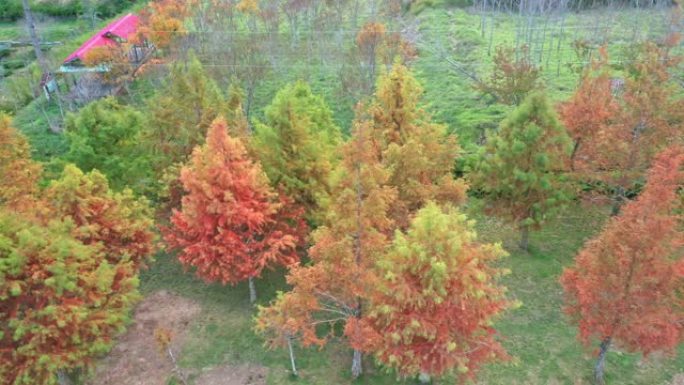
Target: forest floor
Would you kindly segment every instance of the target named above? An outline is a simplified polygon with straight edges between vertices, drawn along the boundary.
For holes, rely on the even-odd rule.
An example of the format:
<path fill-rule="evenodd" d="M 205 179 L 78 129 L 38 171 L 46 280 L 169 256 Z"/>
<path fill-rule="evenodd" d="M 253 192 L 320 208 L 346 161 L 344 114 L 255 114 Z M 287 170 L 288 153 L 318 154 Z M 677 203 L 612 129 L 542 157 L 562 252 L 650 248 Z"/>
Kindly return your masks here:
<path fill-rule="evenodd" d="M 505 314 L 496 324 L 506 348 L 513 358 L 508 362 L 488 365 L 479 373 L 476 384 L 591 384 L 594 349 L 582 347 L 576 339 L 576 330 L 562 313 L 562 291 L 557 279 L 563 267 L 569 265 L 582 244 L 596 233 L 608 217 L 608 209 L 579 205 L 567 209 L 540 231 L 533 233 L 531 239 L 532 248 L 528 254 L 517 249 L 518 234 L 514 228 L 495 219 L 473 214 L 482 241 L 501 242 L 510 255 L 500 263 L 513 272 L 502 280 L 509 289 L 509 297 L 522 301 L 522 306 Z M 204 380 L 214 375 L 223 378 L 217 373 L 233 373 L 231 378 L 242 376 L 242 384 L 260 384 L 258 376 L 263 375 L 267 384 L 334 385 L 352 383 L 349 374 L 351 353 L 342 341 L 334 341 L 321 350 L 299 348 L 295 350 L 300 377 L 296 380 L 290 375 L 288 354 L 285 350 L 268 351 L 263 346 L 263 342 L 252 330 L 256 309 L 249 304 L 247 286 L 243 284 L 233 287 L 207 284 L 185 271 L 173 256 L 161 253 L 154 264 L 141 277 L 143 293 L 155 303 L 160 290 L 179 295 L 202 310 L 193 315 L 178 351 L 180 363 L 191 375 L 192 384 L 201 385 L 213 384 Z M 684 375 L 684 346 L 674 357 L 658 354 L 648 359 L 616 349 L 610 350 L 607 360 L 607 384 L 634 385 L 679 385 Z M 257 282 L 261 305 L 267 304 L 274 296 L 276 290 L 287 290 L 282 271 L 269 272 Z M 378 385 L 404 383 L 411 384 L 415 381 L 399 381 L 393 374 L 382 372 L 367 356 L 364 376 L 353 383 Z M 467 211 L 479 212 L 474 199 Z M 168 307 L 168 317 L 172 318 L 176 309 Z M 167 366 L 167 378 L 172 378 Z"/>

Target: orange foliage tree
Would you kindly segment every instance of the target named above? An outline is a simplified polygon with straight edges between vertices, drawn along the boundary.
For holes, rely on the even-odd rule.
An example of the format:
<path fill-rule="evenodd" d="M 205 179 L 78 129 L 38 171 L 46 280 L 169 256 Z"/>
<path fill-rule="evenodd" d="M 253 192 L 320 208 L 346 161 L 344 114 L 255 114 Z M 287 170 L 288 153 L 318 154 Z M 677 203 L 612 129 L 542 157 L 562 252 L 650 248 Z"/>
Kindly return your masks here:
<path fill-rule="evenodd" d="M 151 210 L 145 198 L 136 198 L 130 189 L 126 189 L 121 192 L 113 192 L 109 187 L 106 177 L 97 170 L 85 174 L 75 166 L 67 164 L 60 179 L 52 181 L 42 194 L 44 210 L 42 214 L 46 222 L 51 218 L 62 218 L 74 223 L 74 237 L 86 245 L 97 245 L 111 264 L 122 260 L 129 260 L 136 273 L 150 260 L 156 249 Z"/>
<path fill-rule="evenodd" d="M 113 343 L 113 338 L 124 329 L 131 309 L 138 297 L 138 270 L 154 251 L 154 235 L 146 202 L 135 199 L 129 189 L 120 194 L 110 191 L 104 176 L 96 171 L 85 175 L 73 165 L 67 165 L 61 178 L 51 182 L 46 189 L 33 199 L 33 205 L 11 215 L 4 206 L 0 211 L 0 257 L 4 261 L 0 268 L 0 372 L 12 384 L 53 383 L 55 374 L 65 379 L 71 369 L 89 367 L 95 355 L 106 353 Z"/>
<path fill-rule="evenodd" d="M 12 127 L 10 117 L 0 113 L 0 205 L 4 205 L 12 209 L 21 210 L 31 207 L 34 203 L 34 197 L 37 190 L 37 181 L 40 177 L 43 167 L 30 159 L 30 147 L 24 136 Z"/>
<path fill-rule="evenodd" d="M 674 141 L 681 141 L 684 118 L 684 99 L 679 96 L 674 74 L 681 69 L 682 57 L 673 52 L 680 39 L 678 34 L 671 34 L 660 45 L 653 42 L 644 42 L 633 47 L 623 69 L 624 81 L 610 80 L 606 52 L 602 50 L 601 59 L 591 65 L 574 96 L 560 107 L 561 117 L 575 140 L 575 153 L 571 164 L 580 175 L 586 179 L 600 181 L 609 185 L 613 195 L 613 214 L 617 214 L 628 190 L 642 180 L 656 153 Z"/>
<path fill-rule="evenodd" d="M 399 63 L 395 63 L 391 71 L 380 77 L 374 100 L 368 110 L 372 120 L 373 130 L 373 140 L 380 153 L 381 163 L 390 173 L 387 183 L 397 189 L 398 199 L 393 202 L 392 217 L 400 228 L 407 228 L 411 216 L 429 200 L 434 200 L 439 203 L 461 204 L 465 199 L 466 185 L 462 179 L 455 179 L 453 173 L 455 162 L 460 150 L 455 135 L 448 134 L 445 126 L 432 122 L 429 114 L 419 105 L 423 90 L 407 67 Z"/>
<path fill-rule="evenodd" d="M 11 213 L 0 207 L 0 319 L 0 376 L 2 383 L 14 385 L 53 384 L 57 376 L 64 379 L 70 369 L 88 367 L 96 355 L 107 353 L 113 342 L 113 337 L 123 330 L 129 313 L 137 297 L 137 278 L 131 262 L 125 259 L 110 263 L 98 244 L 85 245 L 71 235 L 78 231 L 70 219 L 56 219 L 43 224 L 25 213 Z"/>
<path fill-rule="evenodd" d="M 119 194 L 110 191 L 105 177 L 96 170 L 85 175 L 73 165 L 66 165 L 62 177 L 51 182 L 44 191 L 38 191 L 37 182 L 41 167 L 28 159 L 29 147 L 25 140 L 9 127 L 8 119 L 0 120 L 0 169 L 3 174 L 2 184 L 13 183 L 1 191 L 10 198 L 22 197 L 20 205 L 17 199 L 0 199 L 0 316 L 0 376 L 5 384 L 50 384 L 55 382 L 55 376 L 61 380 L 68 379 L 69 370 L 90 366 L 94 357 L 107 352 L 115 336 L 124 329 L 131 309 L 138 297 L 138 270 L 154 251 L 154 235 L 146 201 L 135 199 L 129 189 Z"/>
<path fill-rule="evenodd" d="M 141 21 L 137 41 L 141 41 L 146 38 L 159 49 L 163 49 L 169 47 L 174 38 L 185 31 L 184 20 L 188 13 L 187 2 L 183 0 L 156 0 L 149 3 L 147 7 L 140 13 L 141 17 Z"/>
<path fill-rule="evenodd" d="M 604 147 L 606 143 L 601 137 L 608 127 L 618 111 L 619 104 L 613 94 L 611 75 L 608 69 L 608 58 L 605 48 L 601 48 L 599 58 L 593 60 L 583 73 L 579 87 L 569 100 L 559 105 L 559 117 L 564 124 L 573 142 L 573 148 L 570 158 L 570 171 L 587 170 L 593 160 L 595 165 L 600 155 L 611 153 Z"/>
<path fill-rule="evenodd" d="M 587 243 L 577 256 L 574 265 L 564 270 L 561 279 L 566 299 L 565 311 L 579 327 L 579 339 L 587 345 L 597 338 L 600 342 L 599 358 L 595 368 L 596 380 L 602 384 L 605 357 L 611 343 L 619 344 L 629 351 L 637 351 L 647 354 L 659 349 L 673 349 L 684 337 L 684 260 L 682 256 L 684 241 L 681 189 L 684 184 L 684 148 L 674 145 L 657 156 L 649 172 L 647 184 L 639 197 L 625 205 L 620 214 L 612 218 L 598 236 Z"/>
<path fill-rule="evenodd" d="M 492 319 L 512 304 L 504 298 L 505 288 L 496 284 L 496 279 L 507 271 L 489 265 L 506 254 L 499 245 L 477 243 L 472 221 L 453 207 L 442 208 L 430 202 L 414 218 L 406 234 L 397 232 L 388 252 L 383 254 L 378 261 L 379 276 L 386 277 L 380 283 L 363 320 L 374 333 L 367 340 L 367 349 L 373 352 L 383 364 L 395 368 L 403 376 L 421 375 L 422 379 L 458 373 L 472 378 L 479 366 L 488 361 L 505 358 L 504 349 L 496 339 L 496 332 L 492 326 Z"/>
<path fill-rule="evenodd" d="M 354 350 L 351 372 L 357 378 L 362 372 L 362 344 L 364 340 L 364 332 L 359 321 L 375 281 L 373 270 L 375 261 L 384 250 L 394 225 L 388 214 L 391 204 L 396 198 L 395 188 L 385 186 L 389 174 L 379 161 L 379 150 L 371 140 L 372 128 L 369 120 L 358 120 L 354 123 L 351 140 L 344 146 L 342 162 L 334 177 L 334 200 L 329 210 L 327 221 L 329 225 L 318 228 L 313 234 L 314 244 L 309 253 L 312 263 L 307 266 L 295 266 L 288 275 L 286 280 L 293 289 L 287 293 L 279 293 L 277 299 L 268 307 L 260 307 L 255 330 L 266 336 L 268 345 L 272 347 L 282 345 L 293 337 L 300 337 L 303 346 L 324 345 L 328 338 L 317 334 L 317 327 L 322 324 L 330 325 L 330 333 L 334 333 L 336 324 L 344 324 L 344 333 Z"/>
<path fill-rule="evenodd" d="M 171 214 L 171 228 L 165 229 L 165 239 L 170 249 L 180 249 L 179 259 L 183 264 L 196 267 L 196 274 L 207 281 L 217 281 L 234 284 L 245 279 L 249 280 L 250 301 L 257 301 L 253 278 L 258 277 L 265 267 L 275 265 L 290 265 L 298 261 L 297 248 L 301 241 L 300 236 L 303 224 L 295 212 L 282 219 L 284 203 L 271 189 L 263 170 L 249 158 L 242 142 L 228 135 L 227 123 L 221 118 L 217 118 L 209 128 L 205 145 L 195 148 L 189 162 L 182 168 L 180 179 L 186 192 L 182 200 L 182 209 Z"/>

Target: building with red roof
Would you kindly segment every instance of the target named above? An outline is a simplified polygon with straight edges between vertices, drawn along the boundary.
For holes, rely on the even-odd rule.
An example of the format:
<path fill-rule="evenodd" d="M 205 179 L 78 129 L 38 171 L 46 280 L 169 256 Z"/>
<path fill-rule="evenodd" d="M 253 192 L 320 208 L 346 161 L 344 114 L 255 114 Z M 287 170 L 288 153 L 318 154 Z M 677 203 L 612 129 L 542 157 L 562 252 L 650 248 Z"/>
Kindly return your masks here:
<path fill-rule="evenodd" d="M 87 67 L 84 63 L 84 59 L 90 52 L 99 47 L 113 47 L 129 40 L 138 30 L 139 19 L 137 15 L 130 13 L 122 17 L 113 21 L 108 25 L 99 31 L 85 42 L 75 51 L 70 54 L 64 61 L 58 72 L 64 73 L 85 72 L 108 72 L 107 66 L 102 65 L 95 67 Z M 132 62 L 139 62 L 143 60 L 145 53 L 149 47 L 145 44 L 144 46 L 133 46 L 129 55 Z"/>

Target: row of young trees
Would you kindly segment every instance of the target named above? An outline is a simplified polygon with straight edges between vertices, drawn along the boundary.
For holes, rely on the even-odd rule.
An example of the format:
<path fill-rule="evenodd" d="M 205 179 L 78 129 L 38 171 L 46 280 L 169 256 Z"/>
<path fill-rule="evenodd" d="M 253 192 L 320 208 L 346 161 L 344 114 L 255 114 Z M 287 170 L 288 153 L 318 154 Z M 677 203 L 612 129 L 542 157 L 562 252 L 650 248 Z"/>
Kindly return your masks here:
<path fill-rule="evenodd" d="M 459 150 L 454 137 L 447 135 L 446 126 L 435 124 L 419 105 L 422 90 L 407 68 L 397 62 L 391 71 L 380 78 L 374 99 L 358 108 L 350 140 L 341 144 L 339 130 L 330 123 L 328 110 L 301 84 L 285 87 L 266 111 L 266 122 L 257 124 L 253 139 L 246 138 L 255 155 L 253 162 L 241 141 L 220 118 L 210 126 L 206 144 L 195 149 L 189 162 L 180 170 L 185 193 L 180 211 L 175 211 L 165 237 L 171 248 L 180 250 L 180 261 L 196 267 L 196 273 L 204 279 L 231 283 L 249 278 L 251 299 L 255 300 L 251 278 L 258 276 L 264 267 L 279 264 L 291 266 L 287 279 L 293 291 L 281 293 L 272 305 L 260 309 L 256 328 L 267 336 L 270 345 L 291 344 L 296 337 L 304 345 L 322 345 L 329 339 L 316 332 L 324 323 L 332 334 L 339 323 L 353 351 L 352 375 L 360 376 L 362 352 L 370 352 L 405 375 L 440 376 L 455 370 L 472 373 L 484 362 L 504 355 L 491 324 L 493 317 L 512 305 L 495 279 L 505 272 L 489 264 L 504 254 L 500 246 L 477 243 L 473 225 L 457 207 L 465 200 L 465 182 L 453 178 L 452 169 Z M 296 251 L 303 243 L 301 222 L 297 222 L 292 207 L 304 210 L 311 224 L 316 225 L 308 253 L 310 264 L 299 265 Z M 278 203 L 274 189 L 283 192 Z M 390 327 L 395 329 L 389 336 L 383 331 Z M 263 175 L 271 175 L 271 187 Z M 262 173 L 261 163 L 270 171 Z M 340 149 L 341 159 L 334 156 Z"/>
<path fill-rule="evenodd" d="M 453 139 L 419 107 L 420 88 L 405 66 L 398 64 L 380 78 L 374 99 L 357 107 L 351 138 L 341 146 L 342 159 L 310 156 L 307 137 L 328 151 L 340 145 L 329 125 L 314 124 L 319 113 L 306 112 L 297 102 L 284 103 L 294 86 L 287 87 L 267 110 L 267 124 L 259 123 L 252 143 L 254 160 L 268 166 L 273 188 L 283 191 L 304 210 L 314 227 L 306 265 L 292 264 L 286 279 L 293 288 L 259 311 L 256 330 L 266 336 L 269 346 L 291 346 L 296 339 L 305 346 L 325 344 L 340 329 L 353 351 L 352 376 L 361 375 L 361 356 L 366 351 L 405 377 L 420 374 L 422 378 L 457 373 L 473 375 L 484 361 L 505 357 L 490 320 L 514 304 L 504 298 L 504 290 L 495 281 L 503 272 L 489 263 L 503 255 L 499 246 L 478 244 L 471 225 L 457 207 L 465 199 L 465 183 L 451 175 L 459 149 Z M 666 146 L 681 141 L 680 99 L 669 87 L 652 88 L 649 63 L 658 66 L 664 85 L 678 58 L 669 55 L 669 46 L 644 45 L 622 91 L 609 93 L 617 109 L 607 117 L 605 113 L 580 114 L 593 73 L 604 59 L 599 59 L 587 70 L 574 97 L 560 106 L 561 121 L 542 93 L 533 89 L 502 124 L 473 164 L 469 179 L 483 193 L 489 210 L 521 226 L 525 249 L 528 229 L 540 227 L 549 216 L 573 197 L 573 180 L 589 181 L 604 172 L 614 179 L 601 176 L 601 181 L 642 181 L 653 158 Z M 674 348 L 681 340 L 680 301 L 681 285 L 679 252 L 681 235 L 677 189 L 682 184 L 681 163 L 669 162 L 670 184 L 653 175 L 660 165 L 682 150 L 676 144 L 658 158 L 643 194 L 626 208 L 590 246 L 598 243 L 609 256 L 583 251 L 562 279 L 568 295 L 568 313 L 580 322 L 584 343 L 599 335 L 602 351 L 595 375 L 602 382 L 603 362 L 609 343 L 616 340 L 629 349 L 646 353 L 658 348 Z M 215 281 L 204 269 L 236 269 L 221 264 L 242 263 L 222 254 L 201 252 L 223 243 L 224 234 L 239 234 L 245 223 L 230 213 L 215 213 L 211 207 L 250 204 L 237 200 L 233 185 L 222 185 L 218 191 L 231 191 L 206 200 L 206 187 L 199 191 L 184 181 L 187 193 L 167 238 L 182 236 L 182 242 L 173 241 L 171 247 L 183 249 L 181 260 L 198 267 L 199 274 Z M 624 242 L 629 233 L 611 236 L 613 222 L 630 222 L 634 206 L 644 213 L 659 209 L 652 205 L 651 191 L 671 192 L 662 213 L 670 227 L 665 238 L 654 238 L 651 245 L 664 248 L 655 253 L 649 248 L 623 252 L 608 242 Z M 589 144 L 612 149 L 614 158 L 639 156 L 639 163 L 629 163 L 634 168 L 592 169 L 582 175 L 574 163 L 582 142 L 573 129 L 582 129 Z M 181 175 L 204 175 L 206 165 L 197 159 L 214 159 L 223 170 L 234 169 L 230 152 L 221 152 L 228 144 L 217 146 L 213 130 L 232 131 L 215 121 L 206 147 L 196 151 Z M 318 159 L 330 173 L 328 189 L 296 188 L 320 179 L 322 168 L 315 162 L 301 162 L 297 148 L 305 159 Z M 209 237 L 197 238 L 184 221 L 196 221 L 208 214 L 218 226 L 200 230 Z M 242 279 L 255 277 L 274 255 L 257 251 L 251 256 L 261 262 Z M 633 121 L 635 94 L 644 101 L 659 98 L 659 105 L 641 106 L 640 120 Z M 624 300 L 608 298 L 609 306 L 599 306 L 598 298 L 621 287 Z M 608 189 L 618 212 L 625 193 Z M 572 123 L 579 117 L 604 120 L 601 125 Z M 660 227 L 654 221 L 639 228 L 645 236 Z M 297 242 L 280 251 L 287 265 Z M 267 240 L 273 230 L 264 225 L 257 237 Z M 289 234 L 301 233 L 289 216 Z M 633 273 L 637 267 L 661 266 L 655 270 Z M 605 263 L 612 257 L 622 261 L 618 268 Z M 608 282 L 597 281 L 591 273 L 611 277 Z M 664 334 L 653 332 L 655 325 L 667 325 Z M 601 324 L 604 319 L 620 320 L 612 326 Z M 611 84 L 598 82 L 596 86 L 612 91 Z M 620 318 L 625 311 L 632 311 L 632 320 Z M 237 149 L 239 162 L 244 161 L 245 150 Z M 594 160 L 588 155 L 581 156 L 586 165 Z M 664 288 L 652 295 L 646 292 L 654 287 Z M 190 262 L 187 253 L 202 255 Z M 269 142 L 280 151 L 267 151 Z M 659 140 L 640 141 L 642 135 Z M 592 270 L 591 264 L 602 266 L 600 271 Z M 630 264 L 628 275 L 621 268 Z M 659 121 L 651 116 L 668 116 Z M 646 322 L 643 314 L 654 315 Z M 227 135 L 221 142 L 232 143 Z"/>

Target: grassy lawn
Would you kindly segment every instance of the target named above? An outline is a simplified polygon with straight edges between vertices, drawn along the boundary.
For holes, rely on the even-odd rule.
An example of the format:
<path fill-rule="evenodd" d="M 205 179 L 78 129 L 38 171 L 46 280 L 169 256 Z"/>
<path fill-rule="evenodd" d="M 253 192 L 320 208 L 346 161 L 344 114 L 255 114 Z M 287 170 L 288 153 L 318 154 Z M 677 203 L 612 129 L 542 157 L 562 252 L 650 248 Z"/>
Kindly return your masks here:
<path fill-rule="evenodd" d="M 501 262 L 513 272 L 502 282 L 509 288 L 511 297 L 522 301 L 523 306 L 506 314 L 497 324 L 507 349 L 513 358 L 510 362 L 488 366 L 479 374 L 477 384 L 590 384 L 594 357 L 576 341 L 574 327 L 570 326 L 561 312 L 562 294 L 557 280 L 562 268 L 570 263 L 584 241 L 595 234 L 607 217 L 607 210 L 576 206 L 568 209 L 544 229 L 531 235 L 532 250 L 529 254 L 517 251 L 518 232 L 495 219 L 476 215 L 481 239 L 490 242 L 501 241 L 511 255 Z M 175 258 L 162 254 L 142 278 L 143 293 L 165 289 L 196 300 L 203 306 L 203 313 L 191 327 L 190 336 L 181 354 L 182 366 L 199 369 L 224 364 L 250 363 L 269 367 L 268 384 L 282 384 L 331 385 L 351 383 L 348 373 L 351 357 L 350 351 L 341 343 L 335 341 L 323 349 L 297 349 L 295 353 L 301 374 L 299 379 L 290 378 L 288 356 L 285 350 L 267 351 L 262 346 L 263 341 L 251 331 L 255 310 L 249 305 L 247 286 L 242 284 L 232 288 L 206 284 L 184 271 Z M 607 384 L 636 384 L 647 385 L 668 384 L 672 377 L 684 368 L 684 347 L 675 358 L 656 356 L 646 362 L 639 356 L 614 349 L 607 355 Z M 278 289 L 285 289 L 282 272 L 271 272 L 257 282 L 261 304 L 267 303 Z M 367 374 L 354 383 L 363 384 L 403 384 L 392 374 L 373 367 L 370 359 L 366 359 Z"/>

